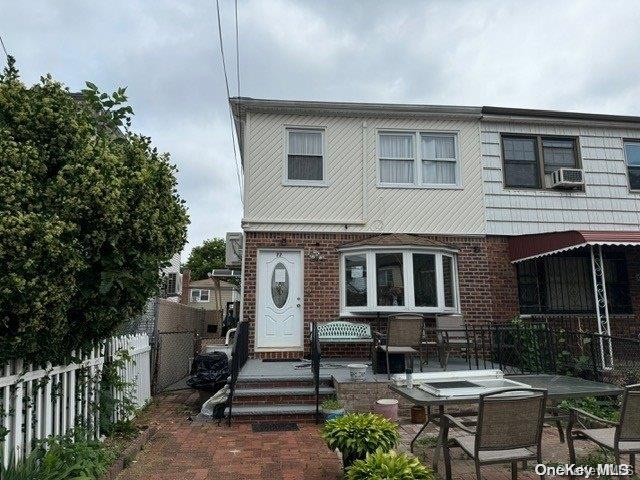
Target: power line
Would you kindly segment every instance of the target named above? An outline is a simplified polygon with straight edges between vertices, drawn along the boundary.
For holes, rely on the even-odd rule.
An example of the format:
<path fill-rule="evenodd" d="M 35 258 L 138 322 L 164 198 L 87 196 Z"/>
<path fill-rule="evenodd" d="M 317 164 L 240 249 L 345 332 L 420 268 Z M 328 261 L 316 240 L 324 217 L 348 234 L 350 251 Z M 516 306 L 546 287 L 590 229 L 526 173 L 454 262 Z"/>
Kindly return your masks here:
<path fill-rule="evenodd" d="M 239 35 L 238 12 L 238 0 L 235 0 L 235 18 L 236 52 L 236 61 L 237 83 L 237 95 L 239 99 L 240 97 L 240 64 L 239 41 Z"/>
<path fill-rule="evenodd" d="M 9 55 L 7 51 L 1 35 L 0 36 L 0 44 L 4 53 L 7 58 L 9 57 Z"/>
<path fill-rule="evenodd" d="M 219 4 L 219 0 L 216 0 L 217 24 L 218 25 L 219 41 L 220 50 L 225 82 L 226 92 L 228 101 L 230 98 L 230 94 L 225 55 L 224 53 L 223 40 L 220 11 Z M 232 144 L 234 156 L 234 161 L 241 202 L 244 206 L 243 195 L 243 190 L 236 149 L 236 138 L 234 134 L 234 123 L 230 105 L 228 105 L 228 109 L 231 129 Z"/>

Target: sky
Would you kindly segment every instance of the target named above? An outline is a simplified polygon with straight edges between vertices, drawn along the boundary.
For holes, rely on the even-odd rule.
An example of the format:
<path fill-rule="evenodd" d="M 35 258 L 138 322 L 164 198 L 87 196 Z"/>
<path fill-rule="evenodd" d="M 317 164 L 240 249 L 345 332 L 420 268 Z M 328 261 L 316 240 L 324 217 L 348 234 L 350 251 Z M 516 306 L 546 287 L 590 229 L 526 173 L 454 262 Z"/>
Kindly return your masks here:
<path fill-rule="evenodd" d="M 474 1 L 238 0 L 240 95 L 258 98 L 527 107 L 617 114 L 640 115 L 640 3 L 636 1 Z M 47 72 L 73 90 L 80 90 L 90 80 L 106 92 L 125 85 L 135 114 L 133 129 L 151 137 L 159 150 L 169 152 L 178 168 L 179 194 L 186 200 L 191 220 L 183 258 L 204 240 L 240 230 L 242 212 L 218 37 L 215 0 L 114 0 L 106 1 L 66 0 L 0 0 L 0 34 L 9 53 L 15 56 L 24 81 L 31 85 Z M 237 96 L 234 0 L 219 0 L 231 95 Z"/>

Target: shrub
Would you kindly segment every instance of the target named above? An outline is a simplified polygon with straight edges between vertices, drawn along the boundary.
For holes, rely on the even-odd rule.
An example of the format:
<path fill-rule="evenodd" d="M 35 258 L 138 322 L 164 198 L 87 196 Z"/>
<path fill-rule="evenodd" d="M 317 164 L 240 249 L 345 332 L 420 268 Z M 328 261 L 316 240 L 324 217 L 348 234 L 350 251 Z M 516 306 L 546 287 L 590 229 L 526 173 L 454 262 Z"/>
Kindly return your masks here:
<path fill-rule="evenodd" d="M 11 466 L 5 469 L 0 461 L 0 479 L 7 480 L 89 480 L 97 479 L 104 475 L 109 467 L 116 460 L 116 453 L 97 441 L 84 440 L 82 435 L 69 435 L 59 438 L 52 438 L 37 445 L 29 455 L 15 466 Z"/>
<path fill-rule="evenodd" d="M 431 469 L 421 464 L 417 458 L 409 456 L 405 454 L 396 454 L 393 450 L 387 453 L 378 451 L 367 455 L 366 459 L 356 460 L 348 470 L 346 476 L 347 480 L 381 480 L 385 479 L 402 480 L 433 480 L 435 477 Z"/>
<path fill-rule="evenodd" d="M 36 85 L 28 87 L 21 82 L 13 59 L 9 58 L 8 65 L 0 79 L 0 264 L 3 268 L 0 278 L 0 363 L 20 357 L 32 363 L 66 363 L 72 351 L 88 348 L 98 340 L 110 336 L 121 323 L 142 311 L 149 297 L 159 290 L 159 270 L 185 244 L 188 219 L 185 207 L 177 192 L 175 169 L 168 156 L 157 151 L 147 137 L 129 131 L 133 111 L 122 87 L 109 96 L 90 83 L 81 96 L 74 95 L 47 75 Z"/>
<path fill-rule="evenodd" d="M 351 464 L 353 460 L 363 458 L 368 454 L 379 450 L 387 452 L 396 446 L 399 439 L 398 426 L 394 423 L 381 416 L 370 413 L 353 413 L 345 416 L 327 421 L 323 429 L 323 437 L 331 450 L 338 449 L 342 454 L 345 467 Z"/>
<path fill-rule="evenodd" d="M 321 406 L 323 410 L 338 410 L 342 408 L 343 408 L 343 404 L 334 396 L 332 396 L 327 398 L 323 401 Z"/>

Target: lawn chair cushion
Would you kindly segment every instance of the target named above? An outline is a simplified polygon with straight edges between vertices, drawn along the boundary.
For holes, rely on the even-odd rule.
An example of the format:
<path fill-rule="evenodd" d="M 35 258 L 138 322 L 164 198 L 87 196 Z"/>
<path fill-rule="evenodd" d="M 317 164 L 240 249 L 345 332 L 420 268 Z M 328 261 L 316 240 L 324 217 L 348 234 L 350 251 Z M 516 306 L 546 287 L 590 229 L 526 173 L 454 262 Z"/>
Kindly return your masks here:
<path fill-rule="evenodd" d="M 417 350 L 411 347 L 391 346 L 389 347 L 385 345 L 378 345 L 378 348 L 384 351 L 388 350 L 390 354 L 415 354 L 419 353 Z"/>
<path fill-rule="evenodd" d="M 530 450 L 526 448 L 515 448 L 517 449 L 499 450 L 481 450 L 479 453 L 479 460 L 481 463 L 506 462 L 513 460 L 535 459 L 537 455 L 535 451 Z M 471 435 L 465 435 L 451 438 L 471 457 L 474 457 L 475 436 Z"/>
<path fill-rule="evenodd" d="M 343 343 L 369 343 L 373 342 L 370 325 L 365 323 L 355 323 L 343 321 L 333 321 L 335 322 L 319 323 L 317 325 L 319 338 L 320 342 Z"/>
<path fill-rule="evenodd" d="M 598 444 L 610 449 L 614 450 L 615 427 L 610 428 L 590 429 L 581 429 L 575 430 L 575 432 L 583 435 Z M 621 453 L 628 452 L 640 452 L 640 441 L 619 441 L 619 449 Z"/>

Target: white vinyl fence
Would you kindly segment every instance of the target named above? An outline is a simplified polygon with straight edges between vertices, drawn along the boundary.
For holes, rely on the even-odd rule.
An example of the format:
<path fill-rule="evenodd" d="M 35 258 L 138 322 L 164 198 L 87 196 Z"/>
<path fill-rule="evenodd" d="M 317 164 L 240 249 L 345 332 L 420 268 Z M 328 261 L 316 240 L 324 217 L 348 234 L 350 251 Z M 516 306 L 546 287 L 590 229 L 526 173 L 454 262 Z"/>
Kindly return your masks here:
<path fill-rule="evenodd" d="M 0 368 L 0 448 L 3 462 L 6 467 L 12 460 L 16 462 L 30 453 L 36 441 L 51 436 L 63 435 L 78 427 L 83 427 L 94 438 L 99 438 L 99 401 L 100 377 L 105 360 L 124 359 L 118 369 L 120 378 L 129 385 L 127 394 L 137 408 L 143 406 L 150 398 L 150 348 L 147 334 L 112 337 L 102 345 L 77 356 L 77 362 L 62 366 L 53 366 L 49 364 L 42 368 L 26 364 L 21 360 L 12 361 Z M 120 420 L 132 413 L 128 411 L 115 411 L 111 420 Z M 121 400 L 125 394 L 120 390 L 112 392 L 115 398 Z"/>

